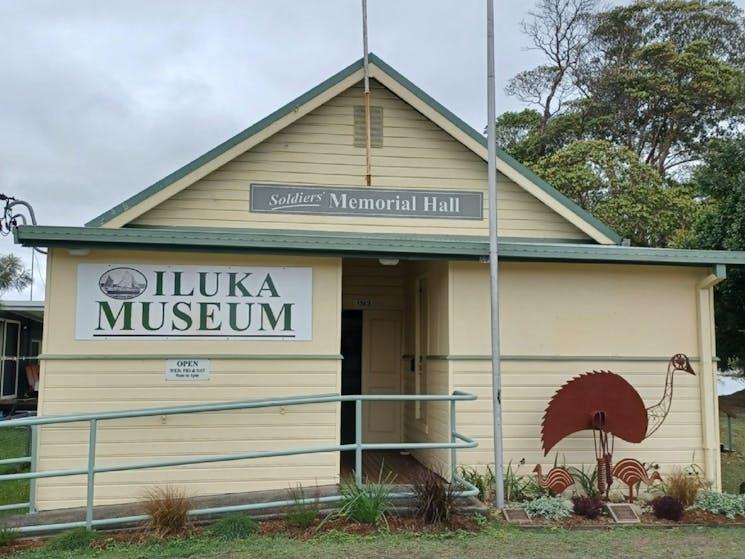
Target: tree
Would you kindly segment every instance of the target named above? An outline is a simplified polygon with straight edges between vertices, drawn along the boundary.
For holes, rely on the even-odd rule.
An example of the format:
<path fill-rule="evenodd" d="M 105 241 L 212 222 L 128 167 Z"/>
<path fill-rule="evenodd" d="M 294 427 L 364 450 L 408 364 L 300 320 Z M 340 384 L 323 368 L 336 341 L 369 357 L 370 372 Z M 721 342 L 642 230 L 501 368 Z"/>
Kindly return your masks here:
<path fill-rule="evenodd" d="M 727 250 L 745 250 L 745 135 L 738 138 L 712 142 L 701 165 L 694 174 L 693 183 L 702 199 L 704 207 L 692 233 L 685 243 L 686 247 Z M 717 352 L 726 368 L 736 370 L 745 375 L 745 327 L 743 320 L 745 305 L 745 269 L 730 266 L 727 279 L 716 288 L 715 309 Z"/>
<path fill-rule="evenodd" d="M 637 155 L 624 147 L 600 140 L 574 142 L 537 161 L 533 166 L 534 170 L 581 206 L 609 225 L 635 245 L 650 246 L 669 246 L 685 235 L 696 218 L 698 207 L 690 187 L 663 180 L 655 168 L 640 162 Z"/>
<path fill-rule="evenodd" d="M 30 273 L 25 268 L 20 258 L 14 254 L 0 255 L 0 294 L 12 289 L 21 291 L 30 285 L 33 281 Z"/>
<path fill-rule="evenodd" d="M 637 154 L 645 163 L 655 166 L 662 175 L 698 159 L 707 142 L 713 137 L 720 137 L 743 121 L 743 87 L 745 81 L 742 45 L 745 41 L 742 11 L 729 1 L 644 0 L 596 14 L 588 55 L 577 74 L 577 87 L 583 91 L 586 102 L 583 108 L 594 136 L 625 146 Z"/>
<path fill-rule="evenodd" d="M 575 140 L 603 140 L 629 149 L 644 163 L 654 166 L 660 175 L 685 176 L 691 164 L 699 159 L 709 140 L 734 133 L 745 121 L 745 27 L 742 11 L 731 1 L 717 0 L 702 3 L 697 0 L 638 0 L 632 4 L 597 13 L 589 13 L 593 4 L 578 4 L 578 0 L 540 0 L 531 23 L 523 27 L 533 46 L 545 54 L 545 63 L 517 75 L 506 90 L 524 101 L 538 106 L 539 121 L 510 147 L 517 157 L 526 156 L 525 163 L 549 154 Z M 514 120 L 524 113 L 508 113 L 507 120 Z M 574 19 L 560 16 L 579 12 L 583 14 Z"/>
<path fill-rule="evenodd" d="M 546 57 L 546 63 L 519 73 L 509 81 L 506 90 L 508 94 L 516 96 L 524 102 L 538 106 L 536 128 L 542 132 L 551 118 L 562 112 L 565 101 L 573 96 L 575 87 L 572 76 L 581 60 L 590 40 L 591 30 L 589 26 L 596 0 L 539 0 L 535 11 L 528 12 L 532 17 L 531 21 L 522 23 L 523 32 L 529 37 L 532 49 L 540 51 Z M 539 144 L 538 151 L 543 155 L 543 148 Z"/>

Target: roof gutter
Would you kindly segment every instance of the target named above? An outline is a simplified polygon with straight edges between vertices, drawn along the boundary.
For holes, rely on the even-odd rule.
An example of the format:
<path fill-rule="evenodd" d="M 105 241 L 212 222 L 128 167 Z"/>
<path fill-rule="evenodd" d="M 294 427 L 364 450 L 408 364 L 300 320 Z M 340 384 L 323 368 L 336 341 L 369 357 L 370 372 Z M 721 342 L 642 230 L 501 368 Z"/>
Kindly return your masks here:
<path fill-rule="evenodd" d="M 29 246 L 75 249 L 185 251 L 190 252 L 221 252 L 251 254 L 271 254 L 368 258 L 393 257 L 404 259 L 452 260 L 486 261 L 489 253 L 488 237 L 478 235 L 437 235 L 271 230 L 229 228 L 221 229 L 163 228 L 104 228 L 37 226 L 20 226 L 14 232 L 16 243 Z M 545 240 L 531 241 L 500 238 L 500 259 L 504 261 L 527 261 L 570 262 L 715 267 L 712 277 L 704 282 L 719 282 L 726 276 L 725 265 L 745 265 L 745 251 L 690 250 L 649 248 L 591 244 L 550 242 Z"/>

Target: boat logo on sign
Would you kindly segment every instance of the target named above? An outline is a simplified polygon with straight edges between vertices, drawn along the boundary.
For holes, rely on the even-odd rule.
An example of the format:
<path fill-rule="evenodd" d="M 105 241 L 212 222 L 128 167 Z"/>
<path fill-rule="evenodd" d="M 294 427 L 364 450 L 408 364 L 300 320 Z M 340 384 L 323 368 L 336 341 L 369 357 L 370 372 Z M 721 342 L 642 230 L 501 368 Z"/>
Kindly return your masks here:
<path fill-rule="evenodd" d="M 125 267 L 117 267 L 106 271 L 99 277 L 99 286 L 102 292 L 108 297 L 119 300 L 126 300 L 135 298 L 143 293 L 147 287 L 147 279 L 141 272 L 133 268 Z"/>

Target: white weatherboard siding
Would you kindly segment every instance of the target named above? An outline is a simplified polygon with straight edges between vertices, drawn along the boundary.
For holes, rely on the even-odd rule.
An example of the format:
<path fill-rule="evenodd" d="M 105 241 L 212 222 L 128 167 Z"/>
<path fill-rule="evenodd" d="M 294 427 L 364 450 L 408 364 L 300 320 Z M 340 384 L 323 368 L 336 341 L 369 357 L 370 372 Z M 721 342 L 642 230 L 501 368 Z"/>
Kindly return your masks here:
<path fill-rule="evenodd" d="M 577 433 L 560 442 L 545 458 L 541 449 L 540 430 L 544 410 L 553 394 L 568 380 L 589 370 L 609 369 L 623 376 L 638 391 L 647 407 L 657 403 L 662 398 L 668 357 L 677 352 L 698 356 L 697 283 L 707 273 L 707 269 L 593 265 L 504 263 L 501 270 L 502 384 L 505 463 L 526 461 L 520 472 L 529 474 L 535 464 L 551 465 L 558 454 L 558 463 L 595 465 L 591 432 Z M 455 300 L 449 360 L 454 388 L 478 394 L 479 400 L 459 405 L 458 429 L 479 441 L 479 448 L 461 453 L 460 462 L 480 467 L 493 463 L 491 407 L 491 369 L 488 333 L 488 270 L 485 265 L 452 263 L 452 292 Z M 716 420 L 703 415 L 701 383 L 710 381 L 699 361 L 692 361 L 699 377 L 676 372 L 671 412 L 663 425 L 651 438 L 638 445 L 617 440 L 614 458 L 633 457 L 647 463 L 659 463 L 664 472 L 694 464 L 705 467 L 705 448 L 702 435 L 705 422 Z M 706 471 L 707 477 L 718 484 L 719 471 Z M 481 324 L 475 329 L 466 325 Z"/>
<path fill-rule="evenodd" d="M 248 213 L 250 183 L 266 183 L 331 186 L 365 186 L 365 150 L 353 145 L 353 107 L 363 102 L 361 84 L 346 91 L 134 220 L 135 225 L 209 227 L 242 227 L 339 231 L 442 234 L 443 220 L 366 217 L 316 216 Z M 373 81 L 372 105 L 384 107 L 384 147 L 372 149 L 373 186 L 433 190 L 464 190 L 486 192 L 487 186 L 485 161 L 384 87 Z M 499 178 L 499 232 L 502 236 L 588 240 L 588 236 L 500 173 Z M 483 221 L 447 220 L 447 234 L 486 234 L 489 222 Z M 488 215 L 488 200 L 484 196 L 484 216 Z"/>
<path fill-rule="evenodd" d="M 339 328 L 340 324 L 341 261 L 329 258 L 294 258 L 290 264 L 313 269 L 313 308 L 326 311 L 314 313 L 312 341 L 171 340 L 74 340 L 76 264 L 128 262 L 212 266 L 272 266 L 289 264 L 284 258 L 226 255 L 95 251 L 87 257 L 72 257 L 64 250 L 51 250 L 48 267 L 48 289 L 39 412 L 43 415 L 65 414 L 330 393 L 340 392 Z M 258 451 L 338 444 L 338 405 L 325 404 L 249 411 L 105 421 L 99 423 L 97 461 L 99 465 L 140 462 L 199 455 Z M 149 486 L 178 484 L 194 495 L 288 488 L 288 480 L 311 486 L 338 482 L 339 455 L 323 454 L 101 474 L 96 478 L 96 505 L 138 500 Z M 41 428 L 39 447 L 39 468 L 44 471 L 85 466 L 87 458 L 87 428 L 81 424 Z M 38 480 L 38 506 L 40 510 L 84 505 L 86 479 L 82 476 Z M 210 379 L 205 381 L 166 381 L 165 372 L 166 359 L 191 356 L 210 359 Z"/>

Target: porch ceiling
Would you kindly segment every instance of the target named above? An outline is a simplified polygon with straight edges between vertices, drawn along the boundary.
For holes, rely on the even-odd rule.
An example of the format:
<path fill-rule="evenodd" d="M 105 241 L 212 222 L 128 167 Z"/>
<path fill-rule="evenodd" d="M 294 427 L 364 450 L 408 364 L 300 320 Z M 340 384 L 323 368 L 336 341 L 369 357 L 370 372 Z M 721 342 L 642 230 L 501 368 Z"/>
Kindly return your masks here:
<path fill-rule="evenodd" d="M 488 237 L 479 236 L 371 234 L 343 232 L 271 230 L 227 228 L 223 229 L 161 228 L 127 228 L 115 229 L 80 227 L 42 226 L 19 226 L 14 233 L 16 242 L 25 246 L 50 247 L 62 247 L 70 249 L 118 249 L 228 252 L 360 257 L 393 257 L 405 259 L 429 259 L 482 260 L 488 257 Z M 745 265 L 745 251 L 686 250 L 535 241 L 505 238 L 500 241 L 500 259 L 514 261 L 609 262 L 620 263 L 707 266 L 718 265 Z"/>

